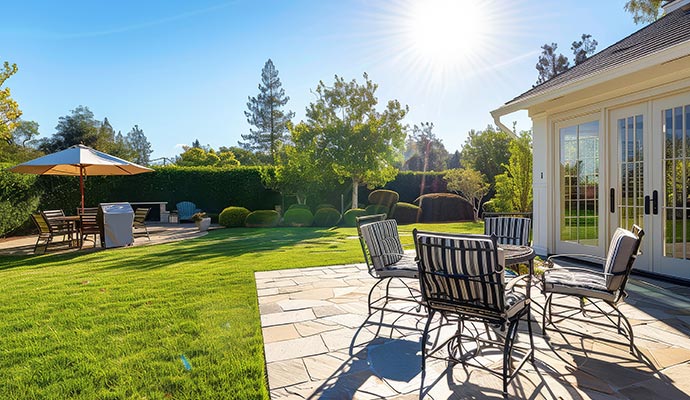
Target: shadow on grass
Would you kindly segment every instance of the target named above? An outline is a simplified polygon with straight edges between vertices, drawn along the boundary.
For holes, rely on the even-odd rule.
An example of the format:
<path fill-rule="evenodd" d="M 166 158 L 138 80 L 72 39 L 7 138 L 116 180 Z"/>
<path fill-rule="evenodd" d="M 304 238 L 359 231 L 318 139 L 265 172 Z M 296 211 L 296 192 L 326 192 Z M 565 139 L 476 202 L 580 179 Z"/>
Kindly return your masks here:
<path fill-rule="evenodd" d="M 145 270 L 165 267 L 179 262 L 192 263 L 208 263 L 218 259 L 236 257 L 248 254 L 259 254 L 289 249 L 298 244 L 313 245 L 316 251 L 324 251 L 338 247 L 338 238 L 343 239 L 346 235 L 324 228 L 274 228 L 268 229 L 254 228 L 252 229 L 226 229 L 213 231 L 205 236 L 182 241 L 157 245 L 136 247 L 124 249 L 94 250 L 83 250 L 75 252 L 52 254 L 21 256 L 0 256 L 0 270 L 4 270 L 23 267 L 38 268 L 49 266 L 53 268 L 81 263 L 96 263 L 105 269 L 124 269 Z"/>

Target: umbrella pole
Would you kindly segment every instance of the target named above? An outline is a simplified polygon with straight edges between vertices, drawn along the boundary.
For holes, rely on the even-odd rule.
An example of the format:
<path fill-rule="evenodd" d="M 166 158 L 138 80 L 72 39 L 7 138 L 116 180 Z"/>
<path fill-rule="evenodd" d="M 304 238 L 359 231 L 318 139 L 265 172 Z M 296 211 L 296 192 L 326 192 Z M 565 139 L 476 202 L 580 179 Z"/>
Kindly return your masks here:
<path fill-rule="evenodd" d="M 84 167 L 80 165 L 80 184 L 81 204 L 81 212 L 83 215 L 84 211 Z"/>

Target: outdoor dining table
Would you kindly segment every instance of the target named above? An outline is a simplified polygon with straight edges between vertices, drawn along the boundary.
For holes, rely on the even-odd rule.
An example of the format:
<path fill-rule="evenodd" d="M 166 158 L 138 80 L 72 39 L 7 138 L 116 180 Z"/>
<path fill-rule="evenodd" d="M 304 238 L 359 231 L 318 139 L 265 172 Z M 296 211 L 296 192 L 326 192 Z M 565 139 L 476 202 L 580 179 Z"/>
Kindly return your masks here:
<path fill-rule="evenodd" d="M 79 230 L 80 216 L 57 216 L 55 217 L 51 217 L 51 221 L 57 221 L 66 223 L 70 225 L 70 231 L 76 232 L 76 239 L 72 237 L 72 232 L 68 236 L 70 240 L 70 247 L 74 246 L 73 245 L 78 247 L 80 244 L 80 236 Z"/>
<path fill-rule="evenodd" d="M 534 258 L 537 256 L 534 250 L 531 246 L 517 245 L 501 244 L 497 246 L 503 262 L 504 269 L 508 267 L 523 264 L 527 264 L 529 269 L 529 276 L 527 288 L 527 296 L 530 297 L 530 290 L 534 276 Z"/>

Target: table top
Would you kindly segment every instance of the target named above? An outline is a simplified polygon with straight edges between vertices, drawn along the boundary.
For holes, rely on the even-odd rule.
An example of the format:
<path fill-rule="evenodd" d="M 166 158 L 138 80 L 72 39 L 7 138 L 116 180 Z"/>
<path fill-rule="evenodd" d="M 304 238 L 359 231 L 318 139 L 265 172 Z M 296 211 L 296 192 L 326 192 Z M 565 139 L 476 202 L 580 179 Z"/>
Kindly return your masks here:
<path fill-rule="evenodd" d="M 526 263 L 532 260 L 537 256 L 533 248 L 529 246 L 513 245 L 504 244 L 500 244 L 498 248 L 503 249 L 504 253 L 505 261 L 506 266 L 510 265 Z"/>

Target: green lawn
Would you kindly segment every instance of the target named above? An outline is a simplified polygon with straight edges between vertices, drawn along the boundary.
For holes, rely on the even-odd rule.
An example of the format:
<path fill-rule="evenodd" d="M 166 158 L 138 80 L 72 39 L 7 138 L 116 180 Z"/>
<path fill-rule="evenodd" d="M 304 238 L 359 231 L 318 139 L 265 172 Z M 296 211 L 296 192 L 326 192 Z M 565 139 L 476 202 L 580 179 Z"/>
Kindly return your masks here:
<path fill-rule="evenodd" d="M 278 228 L 274 229 L 226 229 L 211 232 L 203 238 L 161 245 L 102 251 L 20 257 L 0 256 L 0 276 L 4 284 L 0 296 L 0 368 L 0 398 L 122 398 L 173 399 L 227 398 L 250 399 L 268 398 L 258 306 L 253 272 L 257 271 L 362 262 L 363 258 L 354 228 Z M 482 223 L 454 223 L 450 224 L 417 224 L 418 228 L 431 231 L 482 233 Z M 400 226 L 403 243 L 411 245 L 411 226 Z M 192 367 L 187 371 L 181 358 L 182 354 Z"/>

